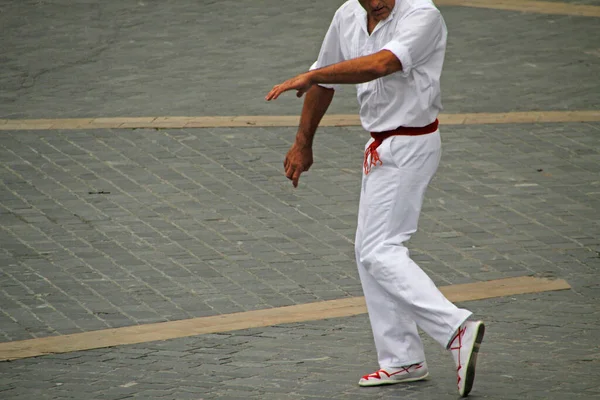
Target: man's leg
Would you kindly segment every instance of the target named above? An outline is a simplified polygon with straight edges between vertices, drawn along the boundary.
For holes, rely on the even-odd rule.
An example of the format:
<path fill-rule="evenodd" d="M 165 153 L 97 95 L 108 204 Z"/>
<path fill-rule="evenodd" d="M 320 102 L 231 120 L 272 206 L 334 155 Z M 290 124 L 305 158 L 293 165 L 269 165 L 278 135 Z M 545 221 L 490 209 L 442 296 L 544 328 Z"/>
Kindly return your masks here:
<path fill-rule="evenodd" d="M 360 261 L 359 248 L 356 245 L 356 261 L 370 320 L 377 352 L 378 361 L 380 368 L 401 367 L 425 361 L 424 349 L 414 321 L 369 273 Z M 355 243 L 362 243 L 363 224 L 366 217 L 366 198 L 362 194 L 359 206 L 359 216 Z"/>
<path fill-rule="evenodd" d="M 429 376 L 422 343 L 417 330 L 417 325 L 399 305 L 369 273 L 361 263 L 359 253 L 360 247 L 356 246 L 356 260 L 365 298 L 377 353 L 380 369 L 374 373 L 363 376 L 358 383 L 362 386 L 373 386 L 421 380 Z M 366 217 L 366 205 L 365 198 L 361 195 L 358 223 L 355 243 L 362 243 L 363 223 Z"/>
<path fill-rule="evenodd" d="M 363 190 L 361 197 L 360 241 L 356 243 L 359 263 L 379 285 L 391 299 L 397 310 L 403 310 L 408 318 L 415 321 L 417 325 L 444 347 L 448 345 L 454 334 L 471 314 L 468 310 L 458 308 L 446 299 L 432 281 L 414 261 L 410 259 L 408 249 L 403 245 L 416 232 L 425 190 L 437 169 L 441 152 L 439 133 L 430 134 L 416 137 L 397 136 L 384 141 L 378 150 L 383 165 L 374 167 L 363 180 Z M 371 321 L 375 336 L 385 336 L 378 321 Z M 398 327 L 398 332 L 403 332 L 404 328 Z"/>

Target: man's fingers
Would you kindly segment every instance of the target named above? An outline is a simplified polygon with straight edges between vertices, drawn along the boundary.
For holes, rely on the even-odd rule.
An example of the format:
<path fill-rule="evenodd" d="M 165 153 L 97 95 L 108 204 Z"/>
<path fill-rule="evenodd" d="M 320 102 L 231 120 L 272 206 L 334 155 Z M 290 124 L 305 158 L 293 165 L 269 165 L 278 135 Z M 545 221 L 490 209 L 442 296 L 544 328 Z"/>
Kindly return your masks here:
<path fill-rule="evenodd" d="M 290 90 L 296 89 L 297 91 L 296 96 L 299 98 L 303 96 L 310 88 L 314 84 L 303 75 L 299 75 L 273 87 L 273 88 L 265 98 L 268 101 L 276 99 L 283 93 Z"/>
<path fill-rule="evenodd" d="M 291 178 L 293 185 L 296 188 L 298 186 L 298 182 L 302 171 L 301 169 L 296 169 L 293 174 Z"/>
<path fill-rule="evenodd" d="M 268 94 L 265 99 L 268 101 L 275 99 L 277 99 L 279 95 L 280 95 L 282 91 L 281 89 L 281 85 L 275 85 Z"/>
<path fill-rule="evenodd" d="M 269 101 L 273 99 L 276 98 L 275 95 L 276 88 L 275 90 L 275 88 L 271 90 L 265 98 L 268 102 Z"/>
<path fill-rule="evenodd" d="M 291 180 L 293 175 L 295 171 L 295 167 L 291 165 L 287 165 L 289 166 L 285 168 L 285 174 L 287 178 Z"/>
<path fill-rule="evenodd" d="M 302 168 L 296 165 L 292 165 L 291 162 L 286 168 L 285 172 L 288 179 L 292 180 L 293 186 L 296 187 L 298 186 L 298 182 L 301 174 L 304 172 Z"/>
<path fill-rule="evenodd" d="M 276 87 L 275 85 L 269 92 L 265 98 L 267 101 L 271 99 L 274 91 Z"/>
<path fill-rule="evenodd" d="M 293 89 L 287 81 L 281 84 L 277 85 L 276 84 L 266 97 L 267 102 L 268 101 L 276 99 L 284 92 Z"/>

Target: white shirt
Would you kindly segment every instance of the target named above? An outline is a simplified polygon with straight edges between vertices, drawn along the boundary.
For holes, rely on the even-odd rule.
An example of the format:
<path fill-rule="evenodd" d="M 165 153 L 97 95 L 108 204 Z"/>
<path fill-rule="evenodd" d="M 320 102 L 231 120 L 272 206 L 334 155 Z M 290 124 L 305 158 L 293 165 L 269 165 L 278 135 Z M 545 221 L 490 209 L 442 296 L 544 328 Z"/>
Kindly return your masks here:
<path fill-rule="evenodd" d="M 320 68 L 342 61 L 372 54 L 385 49 L 395 54 L 402 64 L 402 71 L 365 83 L 356 85 L 362 126 L 366 131 L 379 132 L 394 129 L 401 126 L 412 127 L 426 126 L 434 121 L 442 109 L 440 86 L 440 80 L 446 47 L 447 31 L 443 18 L 431 0 L 397 0 L 393 10 L 387 18 L 377 24 L 370 36 L 367 30 L 367 13 L 357 0 L 348 0 L 337 11 L 322 44 L 318 59 L 310 69 Z M 330 85 L 321 85 L 330 88 L 336 88 Z"/>

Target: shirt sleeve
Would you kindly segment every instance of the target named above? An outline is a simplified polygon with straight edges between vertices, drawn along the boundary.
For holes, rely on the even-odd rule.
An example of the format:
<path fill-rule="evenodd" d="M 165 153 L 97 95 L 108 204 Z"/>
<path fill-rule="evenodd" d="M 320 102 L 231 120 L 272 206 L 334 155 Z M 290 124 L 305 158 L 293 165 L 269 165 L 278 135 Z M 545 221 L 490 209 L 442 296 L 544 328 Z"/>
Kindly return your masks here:
<path fill-rule="evenodd" d="M 444 23 L 439 10 L 432 8 L 424 8 L 415 10 L 407 16 L 399 23 L 392 40 L 387 43 L 382 49 L 391 51 L 398 58 L 402 65 L 402 75 L 406 76 L 410 74 L 411 69 L 420 65 L 426 61 L 436 49 L 440 41 L 443 37 Z"/>
<path fill-rule="evenodd" d="M 313 63 L 309 70 L 312 70 L 322 68 L 345 60 L 341 48 L 341 42 L 338 23 L 337 14 L 336 14 L 326 34 L 321 47 L 317 61 Z M 320 86 L 331 89 L 338 89 L 338 85 L 324 84 L 318 84 Z"/>

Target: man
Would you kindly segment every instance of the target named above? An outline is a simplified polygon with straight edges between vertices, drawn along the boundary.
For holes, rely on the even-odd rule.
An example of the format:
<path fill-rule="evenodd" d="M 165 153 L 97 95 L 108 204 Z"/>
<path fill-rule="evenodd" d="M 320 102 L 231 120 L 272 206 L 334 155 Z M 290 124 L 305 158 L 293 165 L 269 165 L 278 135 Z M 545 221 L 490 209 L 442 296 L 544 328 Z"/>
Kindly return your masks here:
<path fill-rule="evenodd" d="M 445 53 L 447 33 L 443 18 L 430 0 L 348 0 L 337 11 L 326 35 L 317 61 L 310 70 L 275 86 L 265 98 L 270 102 L 286 91 L 296 90 L 298 98 L 306 94 L 296 139 L 284 161 L 285 173 L 296 188 L 302 172 L 307 171 L 313 162 L 312 142 L 319 123 L 331 103 L 336 84 L 356 84 L 362 125 L 372 136 L 365 148 L 364 167 L 355 246 L 357 264 L 370 318 L 380 369 L 359 379 L 361 387 L 421 380 L 429 375 L 417 326 L 453 353 L 457 369 L 459 394 L 467 397 L 473 385 L 477 355 L 484 333 L 482 321 L 468 321 L 471 313 L 450 303 L 417 264 L 411 260 L 404 244 L 416 230 L 425 191 L 439 164 L 441 148 L 437 117 L 441 109 L 440 78 Z"/>

